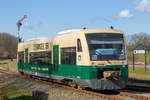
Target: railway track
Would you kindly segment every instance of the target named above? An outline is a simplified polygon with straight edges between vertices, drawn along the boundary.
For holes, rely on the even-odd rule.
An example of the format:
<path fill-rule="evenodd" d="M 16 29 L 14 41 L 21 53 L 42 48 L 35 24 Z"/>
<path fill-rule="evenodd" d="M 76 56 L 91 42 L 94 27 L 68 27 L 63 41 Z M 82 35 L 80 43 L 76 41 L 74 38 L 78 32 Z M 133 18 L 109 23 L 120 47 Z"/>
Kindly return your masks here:
<path fill-rule="evenodd" d="M 6 70 L 0 70 L 0 73 L 6 74 L 8 75 L 17 77 L 22 78 L 27 80 L 31 80 L 37 82 L 41 84 L 51 85 L 62 88 L 71 90 L 84 93 L 91 95 L 99 96 L 100 97 L 107 100 L 150 100 L 150 97 L 143 96 L 129 93 L 125 92 L 119 92 L 114 94 L 114 93 L 109 94 L 103 93 L 102 93 L 99 91 L 87 90 L 89 89 L 85 90 L 87 89 L 83 90 L 78 88 L 78 89 L 64 85 L 53 82 L 45 81 L 33 78 L 27 77 L 29 76 L 21 75 L 18 73 L 14 72 L 10 72 Z"/>
<path fill-rule="evenodd" d="M 125 87 L 126 90 L 137 91 L 141 92 L 150 93 L 150 87 L 138 86 L 137 86 L 131 85 L 133 86 L 127 85 L 126 89 Z"/>
<path fill-rule="evenodd" d="M 150 88 L 150 80 L 145 80 L 133 78 L 128 78 L 128 83 L 127 84 L 130 88 L 132 86 L 133 87 L 137 86 L 141 88 L 142 87 Z"/>

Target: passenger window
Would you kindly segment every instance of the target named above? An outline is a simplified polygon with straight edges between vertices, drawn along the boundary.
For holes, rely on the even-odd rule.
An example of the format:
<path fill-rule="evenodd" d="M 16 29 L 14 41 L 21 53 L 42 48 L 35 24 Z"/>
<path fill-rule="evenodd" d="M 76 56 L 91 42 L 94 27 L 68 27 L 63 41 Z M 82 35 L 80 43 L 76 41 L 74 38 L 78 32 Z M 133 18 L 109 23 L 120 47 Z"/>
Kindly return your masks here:
<path fill-rule="evenodd" d="M 82 47 L 80 39 L 77 39 L 77 47 L 78 51 L 77 49 L 78 52 L 82 52 Z"/>
<path fill-rule="evenodd" d="M 67 48 L 61 48 L 61 64 L 75 65 L 76 63 L 76 48 L 74 47 L 69 47 Z"/>
<path fill-rule="evenodd" d="M 39 65 L 51 65 L 52 63 L 51 51 L 46 51 L 42 52 L 31 52 L 30 55 L 30 64 Z"/>

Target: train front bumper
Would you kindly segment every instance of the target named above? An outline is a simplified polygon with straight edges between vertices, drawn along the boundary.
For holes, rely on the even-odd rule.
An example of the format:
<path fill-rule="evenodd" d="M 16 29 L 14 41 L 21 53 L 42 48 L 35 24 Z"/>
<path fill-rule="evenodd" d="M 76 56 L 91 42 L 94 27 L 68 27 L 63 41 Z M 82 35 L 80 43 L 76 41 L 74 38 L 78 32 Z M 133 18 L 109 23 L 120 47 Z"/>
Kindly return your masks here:
<path fill-rule="evenodd" d="M 127 83 L 127 79 L 125 78 L 113 79 L 109 80 L 111 79 L 101 78 L 103 79 L 98 79 L 84 80 L 85 81 L 81 80 L 83 81 L 80 80 L 80 82 L 78 81 L 79 84 L 84 87 L 88 87 L 92 89 L 99 90 L 115 90 L 125 88 L 125 87 Z"/>

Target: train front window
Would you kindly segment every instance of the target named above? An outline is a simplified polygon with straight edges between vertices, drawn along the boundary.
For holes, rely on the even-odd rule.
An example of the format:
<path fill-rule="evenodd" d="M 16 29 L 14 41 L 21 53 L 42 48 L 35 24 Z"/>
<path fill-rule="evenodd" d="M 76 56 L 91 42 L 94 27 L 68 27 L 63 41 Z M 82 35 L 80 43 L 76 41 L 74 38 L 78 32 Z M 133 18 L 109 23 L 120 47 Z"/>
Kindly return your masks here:
<path fill-rule="evenodd" d="M 108 33 L 97 33 L 93 34 L 87 34 L 85 35 L 87 40 L 89 50 L 90 54 L 90 60 L 94 61 L 105 60 L 124 60 L 125 58 L 125 54 L 124 43 L 123 36 L 122 34 Z"/>

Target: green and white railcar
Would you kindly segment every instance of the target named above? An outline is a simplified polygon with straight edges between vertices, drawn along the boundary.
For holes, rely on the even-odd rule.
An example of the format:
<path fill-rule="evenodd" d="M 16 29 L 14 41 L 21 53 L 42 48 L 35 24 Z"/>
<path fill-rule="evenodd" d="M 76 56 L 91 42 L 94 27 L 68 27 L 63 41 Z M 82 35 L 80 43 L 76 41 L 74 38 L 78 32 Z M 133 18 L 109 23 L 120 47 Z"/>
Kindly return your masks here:
<path fill-rule="evenodd" d="M 59 32 L 57 36 L 53 37 L 39 38 L 32 39 L 24 43 L 19 43 L 18 48 L 18 71 L 25 74 L 34 75 L 41 77 L 45 77 L 47 78 L 56 80 L 60 82 L 75 84 L 81 87 L 89 87 L 93 89 L 102 90 L 106 90 L 120 89 L 125 87 L 128 76 L 128 69 L 126 51 L 126 46 L 123 32 L 117 30 L 105 29 L 87 29 L 85 30 L 70 30 Z"/>

